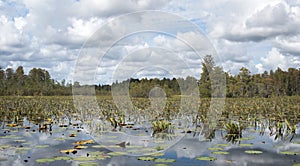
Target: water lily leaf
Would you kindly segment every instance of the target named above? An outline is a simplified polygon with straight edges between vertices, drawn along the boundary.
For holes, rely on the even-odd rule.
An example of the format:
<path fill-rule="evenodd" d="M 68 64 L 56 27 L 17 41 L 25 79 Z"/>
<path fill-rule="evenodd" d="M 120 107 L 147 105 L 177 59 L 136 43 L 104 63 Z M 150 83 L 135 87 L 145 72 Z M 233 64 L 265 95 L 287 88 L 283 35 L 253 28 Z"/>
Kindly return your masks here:
<path fill-rule="evenodd" d="M 154 160 L 156 161 L 154 162 L 162 162 L 169 163 L 177 161 L 174 159 L 158 158 Z"/>
<path fill-rule="evenodd" d="M 102 145 L 93 145 L 92 148 L 106 148 L 106 146 Z"/>
<path fill-rule="evenodd" d="M 155 166 L 170 166 L 167 164 L 155 164 Z"/>
<path fill-rule="evenodd" d="M 156 159 L 153 157 L 139 157 L 138 160 L 147 161 L 152 161 Z"/>
<path fill-rule="evenodd" d="M 83 140 L 75 142 L 75 144 L 80 145 L 82 145 L 94 143 L 94 141 L 92 140 Z"/>
<path fill-rule="evenodd" d="M 87 146 L 78 145 L 73 148 L 77 149 L 85 149 L 89 147 Z"/>
<path fill-rule="evenodd" d="M 79 166 L 99 166 L 99 164 L 98 163 L 86 162 L 84 163 L 79 163 Z"/>
<path fill-rule="evenodd" d="M 289 155 L 298 155 L 299 153 L 300 152 L 288 151 L 281 151 L 280 154 Z"/>
<path fill-rule="evenodd" d="M 253 146 L 253 144 L 239 144 L 240 147 L 249 147 Z"/>
<path fill-rule="evenodd" d="M 35 148 L 48 148 L 50 146 L 48 145 L 44 144 L 46 145 L 36 145 Z"/>
<path fill-rule="evenodd" d="M 108 158 L 110 158 L 112 157 L 105 154 L 101 155 L 94 157 L 99 160 L 104 160 Z"/>
<path fill-rule="evenodd" d="M 212 152 L 212 154 L 221 155 L 225 155 L 229 154 L 229 152 L 223 151 L 216 151 Z"/>
<path fill-rule="evenodd" d="M 160 146 L 157 146 L 156 149 L 158 151 L 164 150 L 164 148 Z"/>
<path fill-rule="evenodd" d="M 5 126 L 12 127 L 16 127 L 18 125 L 16 124 L 8 124 Z"/>
<path fill-rule="evenodd" d="M 245 153 L 250 154 L 262 154 L 264 152 L 257 150 L 246 150 Z"/>
<path fill-rule="evenodd" d="M 297 164 L 293 164 L 293 166 L 300 166 L 300 163 L 295 163 Z"/>
<path fill-rule="evenodd" d="M 200 157 L 196 158 L 197 160 L 206 161 L 214 161 L 218 159 L 214 157 L 210 157 L 204 156 L 205 157 Z"/>
<path fill-rule="evenodd" d="M 26 140 L 13 140 L 15 141 L 13 142 L 22 143 L 26 142 Z"/>
<path fill-rule="evenodd" d="M 60 150 L 60 153 L 64 153 L 68 154 L 71 153 L 76 154 L 77 152 L 77 150 L 75 149 L 69 149 L 65 150 Z"/>
<path fill-rule="evenodd" d="M 59 137 L 61 138 L 56 138 L 53 140 L 64 141 L 67 139 L 64 137 Z"/>
<path fill-rule="evenodd" d="M 154 153 L 149 156 L 157 157 L 160 156 L 164 156 L 164 153 Z"/>
<path fill-rule="evenodd" d="M 254 136 L 250 137 L 245 137 L 234 139 L 237 141 L 251 140 L 255 138 Z"/>
<path fill-rule="evenodd" d="M 216 146 L 221 147 L 227 147 L 231 145 L 227 144 L 216 144 Z"/>
<path fill-rule="evenodd" d="M 125 152 L 110 152 L 106 154 L 109 154 L 107 155 L 114 156 L 122 156 L 128 154 Z"/>
<path fill-rule="evenodd" d="M 3 150 L 11 147 L 11 145 L 0 145 L 0 150 Z"/>
<path fill-rule="evenodd" d="M 33 148 L 27 147 L 17 147 L 16 150 L 24 151 L 31 150 Z"/>
<path fill-rule="evenodd" d="M 22 137 L 14 135 L 7 135 L 5 136 L 0 136 L 0 138 L 5 139 L 21 139 Z"/>
<path fill-rule="evenodd" d="M 57 161 L 55 159 L 51 158 L 43 158 L 41 159 L 34 160 L 38 163 L 45 163 Z"/>
<path fill-rule="evenodd" d="M 73 158 L 66 156 L 58 156 L 60 157 L 55 157 L 54 160 L 71 160 Z"/>
<path fill-rule="evenodd" d="M 212 148 L 208 148 L 208 150 L 213 151 L 220 151 L 224 150 L 224 148 L 214 147 L 210 147 Z"/>
<path fill-rule="evenodd" d="M 78 161 L 92 161 L 96 159 L 93 157 L 79 156 L 81 157 L 77 157 L 73 158 L 73 160 Z"/>

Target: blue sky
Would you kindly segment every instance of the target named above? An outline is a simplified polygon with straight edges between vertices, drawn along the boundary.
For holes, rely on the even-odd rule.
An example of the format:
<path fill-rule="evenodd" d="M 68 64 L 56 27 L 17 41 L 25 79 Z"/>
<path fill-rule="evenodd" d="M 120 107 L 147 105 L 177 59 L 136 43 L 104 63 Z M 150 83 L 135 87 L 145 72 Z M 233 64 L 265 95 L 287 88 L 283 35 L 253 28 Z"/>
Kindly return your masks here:
<path fill-rule="evenodd" d="M 236 74 L 243 65 L 253 73 L 260 73 L 266 70 L 274 70 L 279 67 L 286 71 L 289 67 L 300 68 L 300 1 L 268 0 L 253 0 L 249 1 L 231 0 L 202 0 L 198 1 L 188 0 L 99 0 L 67 0 L 63 1 L 57 0 L 48 1 L 44 0 L 0 0 L 0 67 L 5 68 L 11 67 L 15 69 L 20 65 L 24 66 L 26 72 L 35 67 L 44 68 L 49 71 L 54 79 L 60 80 L 64 78 L 68 81 L 76 77 L 76 70 L 84 70 L 86 75 L 95 82 L 110 83 L 114 77 L 113 73 L 117 70 L 124 77 L 132 77 L 132 74 L 126 73 L 127 69 L 140 76 L 157 77 L 163 77 L 162 72 L 174 76 L 183 76 L 192 75 L 198 78 L 201 71 L 201 56 L 197 57 L 188 49 L 187 45 L 194 46 L 200 50 L 213 48 L 216 52 L 212 52 L 218 59 L 218 64 L 231 73 Z M 138 31 L 140 25 L 151 26 L 157 26 L 163 32 L 150 32 Z M 153 11 L 153 15 L 133 15 L 127 14 L 146 10 Z M 78 61 L 85 58 L 88 66 L 80 67 Z M 169 13 L 170 17 L 158 15 L 157 11 Z M 136 33 L 126 36 L 119 36 L 132 31 L 136 29 Z M 164 32 L 173 32 L 173 36 L 168 35 Z M 98 45 L 93 45 L 91 40 L 95 40 Z M 115 45 L 105 45 L 106 41 Z M 107 54 L 101 51 L 107 50 L 111 48 Z M 156 68 L 162 71 L 149 71 Z M 189 23 L 197 25 L 191 28 Z M 89 55 L 85 56 L 87 47 Z M 202 31 L 200 36 L 195 32 Z M 172 20 L 173 16 L 179 20 Z M 104 54 L 102 58 L 98 54 Z M 130 58 L 130 63 L 126 61 Z"/>

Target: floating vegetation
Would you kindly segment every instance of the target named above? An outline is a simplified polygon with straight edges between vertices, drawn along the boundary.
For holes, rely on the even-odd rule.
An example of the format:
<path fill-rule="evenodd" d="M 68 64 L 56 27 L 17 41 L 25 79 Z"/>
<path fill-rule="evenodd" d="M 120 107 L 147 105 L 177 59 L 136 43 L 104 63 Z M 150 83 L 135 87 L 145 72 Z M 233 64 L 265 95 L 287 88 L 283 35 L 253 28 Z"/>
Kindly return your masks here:
<path fill-rule="evenodd" d="M 106 146 L 102 145 L 93 145 L 92 148 L 106 148 Z"/>
<path fill-rule="evenodd" d="M 212 148 L 208 148 L 208 150 L 213 151 L 220 151 L 224 150 L 224 148 L 216 147 L 210 147 Z"/>
<path fill-rule="evenodd" d="M 77 152 L 77 150 L 75 149 L 69 149 L 65 150 L 60 150 L 60 153 L 62 153 L 71 154 L 69 153 L 76 154 Z"/>
<path fill-rule="evenodd" d="M 138 157 L 138 160 L 147 161 L 152 161 L 156 159 L 153 157 Z"/>
<path fill-rule="evenodd" d="M 214 161 L 218 159 L 214 157 L 203 156 L 205 157 L 199 157 L 195 158 L 198 160 L 205 161 Z"/>
<path fill-rule="evenodd" d="M 165 149 L 161 146 L 157 146 L 155 149 L 158 151 L 164 150 Z"/>
<path fill-rule="evenodd" d="M 241 137 L 243 138 L 238 138 L 235 140 L 240 141 L 251 140 L 255 138 L 256 137 Z"/>
<path fill-rule="evenodd" d="M 44 144 L 46 145 L 36 145 L 35 148 L 48 148 L 50 146 L 48 145 Z"/>
<path fill-rule="evenodd" d="M 264 152 L 257 150 L 246 150 L 245 153 L 248 154 L 262 154 Z"/>
<path fill-rule="evenodd" d="M 253 146 L 253 144 L 239 144 L 240 147 L 249 147 Z"/>
<path fill-rule="evenodd" d="M 228 144 L 216 144 L 217 147 L 227 147 L 231 145 Z"/>
<path fill-rule="evenodd" d="M 226 155 L 230 153 L 226 151 L 215 151 L 213 152 L 212 153 L 212 154 L 221 155 Z"/>
<path fill-rule="evenodd" d="M 173 159 L 162 158 L 158 158 L 153 161 L 157 162 L 168 163 L 174 162 L 177 160 Z"/>
<path fill-rule="evenodd" d="M 155 166 L 170 166 L 167 164 L 155 164 Z"/>
<path fill-rule="evenodd" d="M 280 154 L 289 155 L 296 155 L 300 154 L 300 152 L 288 151 L 281 151 Z"/>
<path fill-rule="evenodd" d="M 155 157 L 164 156 L 166 154 L 162 153 L 154 153 L 149 156 L 151 156 Z"/>
<path fill-rule="evenodd" d="M 95 157 L 79 156 L 81 157 L 77 157 L 73 158 L 73 160 L 78 161 L 91 161 L 95 160 Z"/>
<path fill-rule="evenodd" d="M 92 140 L 82 140 L 80 141 L 75 142 L 75 144 L 80 145 L 91 144 L 95 142 Z"/>
<path fill-rule="evenodd" d="M 8 124 L 5 126 L 12 127 L 16 127 L 18 125 L 16 124 Z"/>
<path fill-rule="evenodd" d="M 157 121 L 153 121 L 152 123 L 152 127 L 153 135 L 155 135 L 157 133 L 168 133 L 171 126 L 171 123 L 166 121 L 167 120 L 161 120 Z"/>
<path fill-rule="evenodd" d="M 61 156 L 53 158 L 55 160 L 71 160 L 73 158 L 66 156 Z"/>
<path fill-rule="evenodd" d="M 79 163 L 79 166 L 99 166 L 99 164 L 97 163 L 89 162 L 85 162 L 83 163 Z"/>
<path fill-rule="evenodd" d="M 0 145 L 0 150 L 4 150 L 11 147 L 11 145 Z"/>
<path fill-rule="evenodd" d="M 40 159 L 36 159 L 35 162 L 40 163 L 47 163 L 57 161 L 53 158 L 42 158 Z"/>
<path fill-rule="evenodd" d="M 84 149 L 88 148 L 88 146 L 78 145 L 77 145 L 73 148 L 76 149 Z"/>
<path fill-rule="evenodd" d="M 120 156 L 141 154 L 147 157 L 130 157 L 130 159 L 148 161 L 154 161 L 147 163 L 164 166 L 176 160 L 179 164 L 182 159 L 167 159 L 164 153 L 158 153 L 159 151 L 166 150 L 170 141 L 177 139 L 179 134 L 194 138 L 196 144 L 203 143 L 207 144 L 219 141 L 219 144 L 213 144 L 206 153 L 215 157 L 203 156 L 195 159 L 199 160 L 212 161 L 217 160 L 216 155 L 233 155 L 225 148 L 231 146 L 239 150 L 244 149 L 239 147 L 251 147 L 239 155 L 262 154 L 265 149 L 272 148 L 275 143 L 266 140 L 270 138 L 276 140 L 281 147 L 277 154 L 286 155 L 300 155 L 298 151 L 289 147 L 284 151 L 280 151 L 287 143 L 300 144 L 299 140 L 296 134 L 299 129 L 300 115 L 299 105 L 300 101 L 299 97 L 291 97 L 264 99 L 227 99 L 224 109 L 216 126 L 206 126 L 209 119 L 206 115 L 210 105 L 210 99 L 200 99 L 198 112 L 194 110 L 195 116 L 191 116 L 187 113 L 182 111 L 190 111 L 185 109 L 180 110 L 180 100 L 174 98 L 168 99 L 165 110 L 154 116 L 147 109 L 150 104 L 146 99 L 132 99 L 137 108 L 142 108 L 129 113 L 137 114 L 140 110 L 146 117 L 127 116 L 113 104 L 112 99 L 102 99 L 97 96 L 101 110 L 81 108 L 86 109 L 93 117 L 97 111 L 98 121 L 102 118 L 104 123 L 94 124 L 92 120 L 85 121 L 78 112 L 79 107 L 75 108 L 71 97 L 0 97 L 0 113 L 2 117 L 0 133 L 0 150 L 4 154 L 0 160 L 7 160 L 11 161 L 13 157 L 18 156 L 29 165 L 35 165 L 30 162 L 44 163 L 51 165 L 57 164 L 52 162 L 66 159 L 68 163 L 76 160 L 79 165 L 101 165 L 101 161 L 110 158 L 116 159 Z M 50 150 L 52 155 L 61 152 L 60 156 L 30 160 L 27 156 L 46 151 Z M 138 137 L 146 137 L 137 143 L 128 140 L 115 135 L 125 131 Z M 99 132 L 104 141 L 99 144 L 91 138 L 97 139 L 97 134 L 94 138 L 93 132 Z M 251 150 L 253 146 L 260 146 L 263 150 Z M 186 146 L 182 148 L 193 151 L 195 147 Z M 296 157 L 294 166 L 300 162 Z M 233 163 L 230 159 L 222 162 Z M 184 119 L 184 123 L 177 121 L 179 119 Z M 58 147 L 71 149 L 62 150 Z M 109 127 L 102 125 L 107 123 Z M 97 163 L 91 161 L 97 159 Z M 113 151 L 107 153 L 108 149 Z M 181 132 L 172 132 L 177 130 Z"/>
<path fill-rule="evenodd" d="M 107 155 L 114 156 L 123 156 L 128 154 L 125 152 L 110 152 L 106 154 L 109 154 Z"/>

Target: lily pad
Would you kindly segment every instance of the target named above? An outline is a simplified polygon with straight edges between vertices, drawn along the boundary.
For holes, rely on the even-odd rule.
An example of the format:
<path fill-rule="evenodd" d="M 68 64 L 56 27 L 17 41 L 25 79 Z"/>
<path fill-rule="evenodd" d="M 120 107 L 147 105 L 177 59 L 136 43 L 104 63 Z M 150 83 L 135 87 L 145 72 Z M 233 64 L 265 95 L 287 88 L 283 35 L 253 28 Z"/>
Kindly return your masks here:
<path fill-rule="evenodd" d="M 82 145 L 94 143 L 94 141 L 92 140 L 83 140 L 75 142 L 75 144 L 80 145 Z"/>
<path fill-rule="evenodd" d="M 98 163 L 86 162 L 84 163 L 79 163 L 79 166 L 99 166 L 99 164 Z"/>
<path fill-rule="evenodd" d="M 216 144 L 217 147 L 227 147 L 231 145 L 228 144 Z"/>
<path fill-rule="evenodd" d="M 76 157 L 72 160 L 79 161 L 92 161 L 96 159 L 94 157 L 90 157 L 82 156 L 80 157 Z"/>
<path fill-rule="evenodd" d="M 158 162 L 169 163 L 177 161 L 174 159 L 158 158 L 154 160 L 156 161 L 154 162 Z"/>
<path fill-rule="evenodd" d="M 240 147 L 249 147 L 253 146 L 253 144 L 239 144 Z"/>
<path fill-rule="evenodd" d="M 237 141 L 251 140 L 255 138 L 256 137 L 251 136 L 253 137 L 245 137 L 234 139 Z"/>
<path fill-rule="evenodd" d="M 106 148 L 106 146 L 102 145 L 93 145 L 92 148 Z"/>
<path fill-rule="evenodd" d="M 208 150 L 213 151 L 221 151 L 225 149 L 218 147 L 210 147 L 212 148 L 208 148 Z"/>
<path fill-rule="evenodd" d="M 205 157 L 200 157 L 196 158 L 197 160 L 206 161 L 214 161 L 218 159 L 214 157 L 203 156 Z"/>
<path fill-rule="evenodd" d="M 245 153 L 250 154 L 262 154 L 264 152 L 257 150 L 246 150 Z"/>
<path fill-rule="evenodd" d="M 299 153 L 300 152 L 288 151 L 281 151 L 280 154 L 289 155 L 298 155 Z"/>
<path fill-rule="evenodd" d="M 11 147 L 11 145 L 0 145 L 0 150 L 3 150 Z"/>
<path fill-rule="evenodd" d="M 157 157 L 160 156 L 164 156 L 166 154 L 162 153 L 154 153 L 149 156 Z"/>
<path fill-rule="evenodd" d="M 61 150 L 60 153 L 64 153 L 68 154 L 71 153 L 76 154 L 77 152 L 77 150 L 75 149 L 69 149 L 65 150 Z"/>
<path fill-rule="evenodd" d="M 155 166 L 170 166 L 167 164 L 155 164 Z"/>
<path fill-rule="evenodd" d="M 229 154 L 229 152 L 223 151 L 216 151 L 212 152 L 212 154 L 221 155 L 225 155 Z"/>
<path fill-rule="evenodd" d="M 73 148 L 77 149 L 85 149 L 89 147 L 87 146 L 78 145 Z"/>
<path fill-rule="evenodd" d="M 13 142 L 22 143 L 26 142 L 26 140 L 13 140 L 15 141 Z"/>
<path fill-rule="evenodd" d="M 53 158 L 43 158 L 35 160 L 37 163 L 45 163 L 57 161 Z"/>
<path fill-rule="evenodd" d="M 114 156 L 123 156 L 127 154 L 126 152 L 110 152 L 106 154 L 109 154 L 107 155 Z"/>
<path fill-rule="evenodd" d="M 23 151 L 31 150 L 33 148 L 27 147 L 17 147 L 16 150 Z"/>
<path fill-rule="evenodd" d="M 50 146 L 48 145 L 44 144 L 46 145 L 36 145 L 35 148 L 48 148 Z"/>
<path fill-rule="evenodd" d="M 147 161 L 152 161 L 156 159 L 153 157 L 139 157 L 138 160 Z"/>
<path fill-rule="evenodd" d="M 71 160 L 73 158 L 66 156 L 58 156 L 60 157 L 55 157 L 54 160 Z"/>

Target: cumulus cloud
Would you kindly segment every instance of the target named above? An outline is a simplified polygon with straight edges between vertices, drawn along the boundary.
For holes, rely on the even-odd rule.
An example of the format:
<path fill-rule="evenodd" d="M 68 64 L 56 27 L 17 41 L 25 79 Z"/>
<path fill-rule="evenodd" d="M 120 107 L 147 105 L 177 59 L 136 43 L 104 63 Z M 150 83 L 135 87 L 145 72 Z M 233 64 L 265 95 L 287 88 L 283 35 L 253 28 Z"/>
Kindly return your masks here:
<path fill-rule="evenodd" d="M 116 66 L 125 59 L 129 67 L 138 64 L 145 64 L 149 55 L 140 50 L 154 47 L 163 49 L 165 54 L 157 53 L 157 58 L 152 59 L 153 63 L 162 62 L 169 63 L 180 69 L 186 69 L 184 65 L 175 60 L 167 62 L 163 59 L 171 60 L 178 57 L 184 60 L 194 73 L 201 73 L 201 56 L 212 53 L 227 72 L 237 73 L 243 65 L 255 72 L 272 69 L 278 66 L 284 69 L 299 66 L 300 44 L 300 5 L 299 1 L 273 0 L 264 0 L 242 1 L 237 0 L 221 1 L 212 1 L 208 0 L 198 1 L 189 0 L 185 1 L 177 0 L 126 0 L 121 3 L 116 0 L 105 0 L 101 1 L 91 0 L 80 1 L 66 0 L 62 3 L 58 0 L 49 1 L 45 0 L 22 0 L 20 1 L 0 1 L 0 66 L 4 68 L 23 65 L 26 70 L 35 67 L 40 67 L 48 69 L 55 79 L 71 78 L 72 70 L 76 68 L 86 71 L 87 77 L 97 73 L 96 77 L 107 83 Z M 171 13 L 169 17 L 152 14 L 142 14 L 117 20 L 123 14 L 143 10 L 160 10 Z M 86 51 L 95 55 L 77 59 L 81 51 Z M 201 29 L 208 38 L 197 32 L 195 28 Z M 200 50 L 200 56 L 195 54 L 192 48 Z M 152 75 L 149 70 L 143 70 L 145 75 Z M 182 15 L 186 20 L 176 21 Z M 81 50 L 83 43 L 88 50 Z M 162 31 L 157 33 L 149 32 L 152 30 Z M 183 75 L 189 72 L 182 70 Z M 194 22 L 194 27 L 188 24 Z M 98 56 L 103 54 L 108 53 L 103 57 Z M 88 63 L 88 66 L 78 65 Z M 146 33 L 143 29 L 151 30 Z M 174 12 L 178 17 L 172 16 Z"/>
<path fill-rule="evenodd" d="M 282 70 L 286 70 L 291 67 L 298 68 L 300 64 L 299 58 L 297 57 L 288 56 L 288 57 L 281 54 L 279 50 L 276 48 L 272 48 L 272 50 L 268 52 L 268 53 L 265 57 L 261 57 L 261 59 L 260 59 L 262 63 L 257 64 L 256 67 L 260 72 L 263 71 L 267 71 L 265 70 L 270 69 L 274 70 L 278 67 L 282 69 Z"/>
<path fill-rule="evenodd" d="M 252 41 L 257 42 L 284 35 L 294 35 L 299 33 L 299 28 L 300 22 L 298 21 L 299 15 L 295 10 L 295 9 L 289 6 L 284 2 L 282 2 L 275 5 L 268 5 L 262 9 L 254 13 L 241 24 L 236 24 L 238 25 L 233 26 L 229 33 L 224 32 L 223 37 L 228 40 L 245 42 L 246 41 Z"/>

